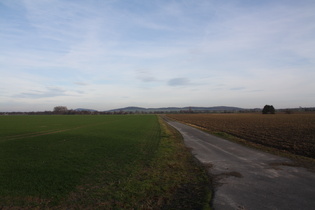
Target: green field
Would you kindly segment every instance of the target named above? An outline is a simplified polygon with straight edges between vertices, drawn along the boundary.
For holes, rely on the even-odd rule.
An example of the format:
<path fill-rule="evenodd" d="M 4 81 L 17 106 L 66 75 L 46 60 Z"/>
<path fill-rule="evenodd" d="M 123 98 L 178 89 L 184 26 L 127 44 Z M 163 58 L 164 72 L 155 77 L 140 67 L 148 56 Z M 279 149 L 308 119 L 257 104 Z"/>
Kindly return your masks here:
<path fill-rule="evenodd" d="M 154 115 L 94 116 L 0 116 L 0 207 L 27 208 L 45 208 L 49 207 L 58 208 L 144 208 L 202 208 L 207 198 L 209 190 L 206 186 L 208 181 L 203 169 L 195 164 L 192 157 L 184 147 L 175 131 L 171 130 Z"/>

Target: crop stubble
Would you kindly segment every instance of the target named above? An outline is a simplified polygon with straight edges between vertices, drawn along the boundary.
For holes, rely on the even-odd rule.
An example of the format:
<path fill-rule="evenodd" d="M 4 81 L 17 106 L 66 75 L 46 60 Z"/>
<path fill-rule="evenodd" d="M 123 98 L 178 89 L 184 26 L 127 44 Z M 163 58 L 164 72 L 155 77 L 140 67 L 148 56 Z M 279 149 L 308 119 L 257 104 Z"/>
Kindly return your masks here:
<path fill-rule="evenodd" d="M 251 114 L 173 114 L 168 116 L 174 119 L 201 127 L 213 133 L 220 132 L 226 133 L 254 143 L 290 152 L 291 153 L 307 157 L 315 158 L 315 113 L 297 113 L 295 114 L 277 114 L 273 115 Z"/>

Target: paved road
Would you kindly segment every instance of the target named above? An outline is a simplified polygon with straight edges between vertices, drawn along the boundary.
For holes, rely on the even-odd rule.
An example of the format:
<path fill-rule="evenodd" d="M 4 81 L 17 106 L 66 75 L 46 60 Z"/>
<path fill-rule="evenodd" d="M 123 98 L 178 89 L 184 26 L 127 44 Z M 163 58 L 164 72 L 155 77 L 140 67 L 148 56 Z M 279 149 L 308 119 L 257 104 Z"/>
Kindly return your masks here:
<path fill-rule="evenodd" d="M 290 160 L 253 149 L 248 148 L 232 142 L 216 137 L 192 127 L 173 121 L 166 121 L 175 128 L 182 134 L 186 146 L 192 148 L 192 152 L 199 161 L 209 166 L 209 172 L 215 181 L 215 193 L 213 203 L 215 210 L 243 209 L 252 210 L 258 210 L 277 209 L 281 210 L 292 209 L 315 210 L 315 174 L 304 168 L 299 167 L 287 166 L 294 164 Z"/>

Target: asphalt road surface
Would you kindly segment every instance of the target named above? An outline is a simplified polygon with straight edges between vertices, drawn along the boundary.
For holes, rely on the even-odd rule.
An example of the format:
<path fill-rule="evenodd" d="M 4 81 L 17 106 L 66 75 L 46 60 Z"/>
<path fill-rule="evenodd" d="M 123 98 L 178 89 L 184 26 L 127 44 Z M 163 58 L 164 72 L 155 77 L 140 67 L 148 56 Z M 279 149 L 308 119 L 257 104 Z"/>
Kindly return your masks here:
<path fill-rule="evenodd" d="M 192 149 L 193 155 L 202 163 L 209 167 L 209 172 L 214 180 L 214 193 L 213 206 L 215 210 L 243 209 L 250 210 L 260 210 L 275 209 L 284 210 L 288 209 L 293 210 L 301 209 L 302 210 L 315 210 L 315 174 L 305 168 L 292 166 L 293 162 L 291 160 L 246 147 L 214 136 L 195 128 L 178 122 L 166 120 L 169 124 L 175 128 L 182 134 L 186 146 Z"/>

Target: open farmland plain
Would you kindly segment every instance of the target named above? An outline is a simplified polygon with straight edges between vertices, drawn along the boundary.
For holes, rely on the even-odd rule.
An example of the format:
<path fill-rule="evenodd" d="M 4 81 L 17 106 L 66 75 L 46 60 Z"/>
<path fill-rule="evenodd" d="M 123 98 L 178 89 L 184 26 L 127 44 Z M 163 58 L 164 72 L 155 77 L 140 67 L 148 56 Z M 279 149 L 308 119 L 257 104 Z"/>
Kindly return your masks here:
<path fill-rule="evenodd" d="M 196 165 L 191 155 L 185 148 L 179 136 L 175 131 L 168 127 L 155 115 L 98 116 L 57 116 L 0 116 L 0 209 L 57 208 L 90 208 L 125 209 L 178 208 L 202 208 L 209 196 L 208 182 L 205 171 L 201 167 Z"/>
<path fill-rule="evenodd" d="M 315 113 L 296 113 L 294 114 L 277 114 L 273 115 L 251 114 L 178 114 L 166 115 L 169 117 L 182 122 L 194 125 L 216 134 L 223 136 L 227 134 L 238 138 L 246 143 L 247 142 L 265 146 L 271 148 L 275 148 L 279 150 L 288 152 L 292 154 L 313 158 L 315 158 Z"/>

